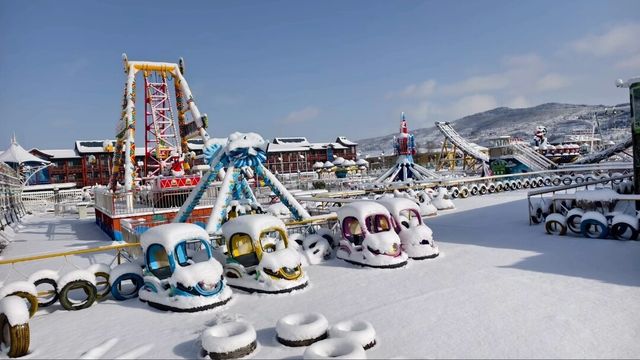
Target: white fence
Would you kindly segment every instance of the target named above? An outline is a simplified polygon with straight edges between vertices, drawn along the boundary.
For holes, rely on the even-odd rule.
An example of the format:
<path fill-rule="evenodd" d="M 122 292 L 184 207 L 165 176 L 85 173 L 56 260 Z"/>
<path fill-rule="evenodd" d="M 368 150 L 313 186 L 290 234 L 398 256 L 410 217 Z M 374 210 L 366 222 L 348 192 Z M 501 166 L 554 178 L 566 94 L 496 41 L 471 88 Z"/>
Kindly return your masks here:
<path fill-rule="evenodd" d="M 71 190 L 47 191 L 42 191 L 26 192 L 22 193 L 21 200 L 27 210 L 41 212 L 54 209 L 56 204 L 67 204 L 69 205 L 76 204 L 85 200 L 85 193 L 79 189 L 69 189 Z"/>

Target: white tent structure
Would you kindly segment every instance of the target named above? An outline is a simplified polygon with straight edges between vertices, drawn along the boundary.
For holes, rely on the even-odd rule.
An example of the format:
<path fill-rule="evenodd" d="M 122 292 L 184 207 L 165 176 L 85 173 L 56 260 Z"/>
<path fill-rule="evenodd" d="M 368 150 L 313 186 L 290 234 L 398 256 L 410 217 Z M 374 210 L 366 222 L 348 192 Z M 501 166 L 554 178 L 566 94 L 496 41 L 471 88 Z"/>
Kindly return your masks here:
<path fill-rule="evenodd" d="M 26 184 L 31 177 L 48 166 L 52 165 L 52 163 L 46 160 L 37 157 L 31 154 L 18 144 L 15 135 L 13 135 L 9 148 L 0 154 L 0 162 L 3 162 L 9 165 L 15 169 L 23 179 L 23 185 Z M 29 171 L 24 171 L 27 165 L 30 167 Z"/>
<path fill-rule="evenodd" d="M 18 144 L 14 135 L 11 140 L 9 148 L 0 154 L 0 161 L 9 164 L 14 164 L 21 165 L 27 163 L 31 163 L 44 165 L 50 163 L 49 161 L 39 158 L 26 151 L 23 147 Z"/>

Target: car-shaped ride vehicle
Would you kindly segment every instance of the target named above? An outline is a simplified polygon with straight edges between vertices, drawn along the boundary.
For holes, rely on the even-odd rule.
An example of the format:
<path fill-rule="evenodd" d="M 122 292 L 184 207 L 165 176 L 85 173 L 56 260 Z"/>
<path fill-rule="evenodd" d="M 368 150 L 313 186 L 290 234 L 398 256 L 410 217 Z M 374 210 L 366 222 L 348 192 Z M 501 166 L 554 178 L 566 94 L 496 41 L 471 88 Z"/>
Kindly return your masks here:
<path fill-rule="evenodd" d="M 156 226 L 143 233 L 140 240 L 144 255 L 145 265 L 143 272 L 144 285 L 139 292 L 139 299 L 155 308 L 177 312 L 194 312 L 213 308 L 225 304 L 230 300 L 232 293 L 223 276 L 223 266 L 213 258 L 213 253 L 208 234 L 203 228 L 195 224 L 181 223 L 173 223 Z"/>
<path fill-rule="evenodd" d="M 393 229 L 393 220 L 388 211 L 383 205 L 375 201 L 364 200 L 353 202 L 341 207 L 337 211 L 338 220 L 341 227 L 342 237 L 340 241 L 336 257 L 357 265 L 380 268 L 395 268 L 405 266 L 407 262 L 407 254 L 402 250 L 400 237 Z"/>
<path fill-rule="evenodd" d="M 226 247 L 224 254 L 217 253 L 221 261 L 224 261 L 224 273 L 228 283 L 233 288 L 252 293 L 283 293 L 301 289 L 308 285 L 308 280 L 302 268 L 299 252 L 289 247 L 286 228 L 283 221 L 271 215 L 263 214 L 242 215 L 232 219 L 223 224 L 221 228 Z"/>
<path fill-rule="evenodd" d="M 419 260 L 438 257 L 439 250 L 433 239 L 433 235 L 432 231 L 423 221 L 420 212 L 420 208 L 415 202 L 408 199 L 400 198 L 384 198 L 378 200 L 389 212 L 393 220 L 393 225 L 395 232 L 399 235 L 403 251 L 407 253 L 408 257 L 415 260 Z"/>

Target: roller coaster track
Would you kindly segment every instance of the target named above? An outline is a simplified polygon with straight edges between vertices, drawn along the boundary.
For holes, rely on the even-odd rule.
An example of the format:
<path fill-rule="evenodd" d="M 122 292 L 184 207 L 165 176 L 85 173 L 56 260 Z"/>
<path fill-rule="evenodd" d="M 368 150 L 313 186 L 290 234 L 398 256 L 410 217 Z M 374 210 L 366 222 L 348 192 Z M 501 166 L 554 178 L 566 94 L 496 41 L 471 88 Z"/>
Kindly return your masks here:
<path fill-rule="evenodd" d="M 526 145 L 522 144 L 514 143 L 512 146 L 514 150 L 514 156 L 521 162 L 532 170 L 536 171 L 557 168 L 557 164 L 547 158 Z"/>
<path fill-rule="evenodd" d="M 436 122 L 435 124 L 437 128 L 441 131 L 444 136 L 461 151 L 467 155 L 481 162 L 485 163 L 489 161 L 489 156 L 480 152 L 469 142 L 455 131 L 448 122 Z"/>
<path fill-rule="evenodd" d="M 590 164 L 597 163 L 619 153 L 632 146 L 632 138 L 630 137 L 624 141 L 602 151 L 584 156 L 572 163 L 574 164 Z"/>

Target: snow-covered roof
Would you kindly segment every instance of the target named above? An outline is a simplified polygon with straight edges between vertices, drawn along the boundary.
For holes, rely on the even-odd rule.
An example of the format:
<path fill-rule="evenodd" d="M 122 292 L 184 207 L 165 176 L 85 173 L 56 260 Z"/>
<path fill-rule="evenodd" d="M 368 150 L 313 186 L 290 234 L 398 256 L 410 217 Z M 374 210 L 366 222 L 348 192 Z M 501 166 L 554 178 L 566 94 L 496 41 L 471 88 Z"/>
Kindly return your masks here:
<path fill-rule="evenodd" d="M 399 216 L 400 212 L 404 210 L 409 209 L 415 210 L 419 215 L 420 209 L 417 203 L 406 198 L 381 198 L 377 200 L 377 201 L 387 208 L 387 209 L 396 219 L 400 217 Z"/>
<path fill-rule="evenodd" d="M 286 152 L 303 151 L 307 151 L 309 150 L 309 146 L 305 145 L 306 146 L 302 146 L 297 144 L 285 144 L 273 143 L 269 143 L 267 151 L 271 153 L 276 152 Z"/>
<path fill-rule="evenodd" d="M 370 163 L 366 160 L 361 158 L 356 161 L 356 165 L 361 166 L 366 166 Z"/>
<path fill-rule="evenodd" d="M 80 154 L 79 156 L 74 149 L 45 149 L 47 150 L 34 149 L 36 150 L 47 155 L 51 156 L 52 159 L 63 159 L 80 158 Z"/>
<path fill-rule="evenodd" d="M 48 164 L 49 161 L 39 158 L 26 151 L 23 147 L 19 145 L 15 138 L 12 138 L 10 146 L 5 151 L 0 154 L 0 162 L 19 164 L 28 163 L 33 163 Z"/>
<path fill-rule="evenodd" d="M 284 222 L 278 218 L 274 216 L 266 214 L 256 214 L 254 215 L 246 215 L 240 216 L 228 221 L 224 224 L 223 224 L 221 229 L 224 236 L 227 240 L 235 233 L 244 233 L 250 236 L 253 241 L 258 241 L 260 234 L 264 229 L 271 228 L 278 228 L 283 229 L 286 233 L 286 228 Z"/>
<path fill-rule="evenodd" d="M 337 143 L 312 143 L 310 147 L 312 149 L 317 149 L 315 150 L 322 149 L 326 149 L 330 147 L 334 149 L 347 149 L 347 147 L 341 144 Z"/>
<path fill-rule="evenodd" d="M 389 213 L 385 206 L 375 201 L 362 200 L 364 201 L 356 201 L 348 204 L 341 207 L 337 210 L 337 215 L 341 221 L 347 217 L 355 217 L 358 221 L 363 222 L 365 218 L 371 215 L 376 214 L 382 214 L 389 215 Z"/>
<path fill-rule="evenodd" d="M 337 136 L 336 142 L 346 146 L 354 146 L 358 144 L 350 140 L 343 136 L 339 136 L 338 138 Z"/>
<path fill-rule="evenodd" d="M 75 141 L 75 148 L 79 154 L 90 153 L 102 153 L 106 152 L 104 148 L 105 143 L 109 143 L 113 146 L 115 146 L 115 140 L 111 140 L 107 139 L 108 140 L 79 140 Z"/>
<path fill-rule="evenodd" d="M 181 242 L 185 240 L 200 239 L 208 240 L 209 236 L 207 232 L 201 227 L 197 225 L 188 223 L 172 223 L 155 226 L 141 234 L 140 240 L 141 246 L 145 252 L 150 245 L 154 243 L 162 244 L 167 252 L 173 252 L 176 246 Z"/>
<path fill-rule="evenodd" d="M 292 144 L 303 146 L 309 146 L 310 144 L 306 138 L 307 137 L 275 137 L 272 143 L 277 144 Z"/>

